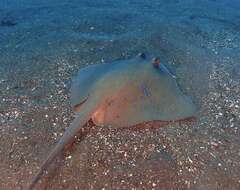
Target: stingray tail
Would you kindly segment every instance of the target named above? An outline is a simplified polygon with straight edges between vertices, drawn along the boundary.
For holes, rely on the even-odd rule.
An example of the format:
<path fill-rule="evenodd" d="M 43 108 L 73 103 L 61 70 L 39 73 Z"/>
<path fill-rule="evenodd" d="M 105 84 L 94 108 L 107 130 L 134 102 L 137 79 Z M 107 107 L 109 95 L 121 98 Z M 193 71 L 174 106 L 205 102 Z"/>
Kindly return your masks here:
<path fill-rule="evenodd" d="M 57 144 L 48 156 L 41 166 L 40 169 L 33 179 L 28 187 L 28 190 L 32 190 L 48 167 L 51 163 L 62 151 L 66 146 L 74 142 L 75 138 L 75 136 L 79 131 L 82 126 L 88 122 L 89 118 L 87 115 L 78 115 L 73 121 L 69 127 L 61 138 Z"/>

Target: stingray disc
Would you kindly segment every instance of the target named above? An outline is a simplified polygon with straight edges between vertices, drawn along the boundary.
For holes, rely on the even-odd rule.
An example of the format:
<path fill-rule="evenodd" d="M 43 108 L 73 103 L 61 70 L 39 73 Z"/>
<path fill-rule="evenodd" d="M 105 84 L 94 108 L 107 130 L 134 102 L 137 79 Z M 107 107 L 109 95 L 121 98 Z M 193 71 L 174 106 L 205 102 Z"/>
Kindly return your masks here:
<path fill-rule="evenodd" d="M 137 57 L 133 59 L 114 62 L 113 63 L 88 66 L 83 69 L 81 69 L 74 81 L 71 91 L 71 99 L 74 106 L 86 100 L 85 104 L 91 106 L 94 110 L 92 115 L 92 119 L 96 125 L 110 125 L 117 127 L 130 126 L 149 121 L 164 121 L 181 120 L 195 115 L 196 109 L 190 98 L 183 94 L 176 82 L 175 78 L 173 76 L 162 63 L 157 66 L 151 63 L 151 61 Z"/>

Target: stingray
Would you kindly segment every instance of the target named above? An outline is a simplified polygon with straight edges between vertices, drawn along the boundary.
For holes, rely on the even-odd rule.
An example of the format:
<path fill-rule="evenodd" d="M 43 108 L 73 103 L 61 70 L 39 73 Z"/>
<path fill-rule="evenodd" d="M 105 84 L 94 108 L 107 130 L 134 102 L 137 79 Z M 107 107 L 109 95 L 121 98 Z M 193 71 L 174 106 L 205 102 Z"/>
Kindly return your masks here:
<path fill-rule="evenodd" d="M 74 142 L 76 135 L 85 124 L 91 119 L 96 126 L 110 126 L 113 128 L 121 128 L 126 127 L 130 128 L 142 124 L 156 122 L 161 124 L 165 124 L 173 122 L 184 121 L 195 116 L 196 109 L 190 98 L 182 92 L 175 79 L 176 78 L 158 58 L 148 60 L 144 54 L 140 54 L 136 57 L 128 60 L 120 60 L 110 63 L 90 65 L 83 68 L 79 71 L 72 83 L 71 92 L 71 103 L 75 113 L 75 118 L 50 154 L 41 166 L 39 171 L 31 183 L 28 189 L 32 189 L 40 178 L 44 171 L 46 171 L 51 162 L 63 151 L 66 146 Z"/>

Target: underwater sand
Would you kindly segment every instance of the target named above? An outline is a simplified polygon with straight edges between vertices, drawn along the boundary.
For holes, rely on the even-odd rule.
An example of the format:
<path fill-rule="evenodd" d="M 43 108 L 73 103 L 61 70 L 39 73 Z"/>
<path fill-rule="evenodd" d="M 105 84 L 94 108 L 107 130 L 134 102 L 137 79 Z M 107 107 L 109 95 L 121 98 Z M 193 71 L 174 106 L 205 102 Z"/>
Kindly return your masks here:
<path fill-rule="evenodd" d="M 199 110 L 197 123 L 176 125 L 152 128 L 148 126 L 144 129 L 135 131 L 125 130 L 113 130 L 109 127 L 93 127 L 87 135 L 74 145 L 73 150 L 55 164 L 56 171 L 52 173 L 51 178 L 38 185 L 38 189 L 97 189 L 153 189 L 240 190 L 240 47 L 239 2 L 235 1 L 219 0 L 200 1 L 156 0 L 149 1 L 137 0 L 116 1 L 112 0 L 96 1 L 79 0 L 67 1 L 42 1 L 36 4 L 29 0 L 0 1 L 0 146 L 0 189 L 25 189 L 44 160 L 73 118 L 69 100 L 69 89 L 72 78 L 83 65 L 130 58 L 143 51 L 152 56 L 159 56 L 171 65 L 184 92 L 191 96 Z"/>

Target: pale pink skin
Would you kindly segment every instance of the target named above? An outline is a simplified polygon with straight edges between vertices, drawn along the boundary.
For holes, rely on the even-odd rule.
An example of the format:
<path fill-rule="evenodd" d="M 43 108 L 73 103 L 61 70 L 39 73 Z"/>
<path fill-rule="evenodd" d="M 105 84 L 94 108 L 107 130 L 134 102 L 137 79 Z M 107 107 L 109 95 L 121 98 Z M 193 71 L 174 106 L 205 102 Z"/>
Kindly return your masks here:
<path fill-rule="evenodd" d="M 61 153 L 66 146 L 74 141 L 74 137 L 79 131 L 81 127 L 87 123 L 90 119 L 98 126 L 105 126 L 109 125 L 115 128 L 121 128 L 126 127 L 135 129 L 138 126 L 143 126 L 147 124 L 160 126 L 176 122 L 183 122 L 193 120 L 196 111 L 194 106 L 191 101 L 181 92 L 171 74 L 164 68 L 153 67 L 151 61 L 139 58 L 135 58 L 127 61 L 122 61 L 111 64 L 106 64 L 87 67 L 80 70 L 77 81 L 73 85 L 71 97 L 72 96 L 73 107 L 76 112 L 75 118 L 55 147 L 43 163 L 39 171 L 27 189 L 33 189 L 35 185 L 49 165 L 59 153 Z"/>

